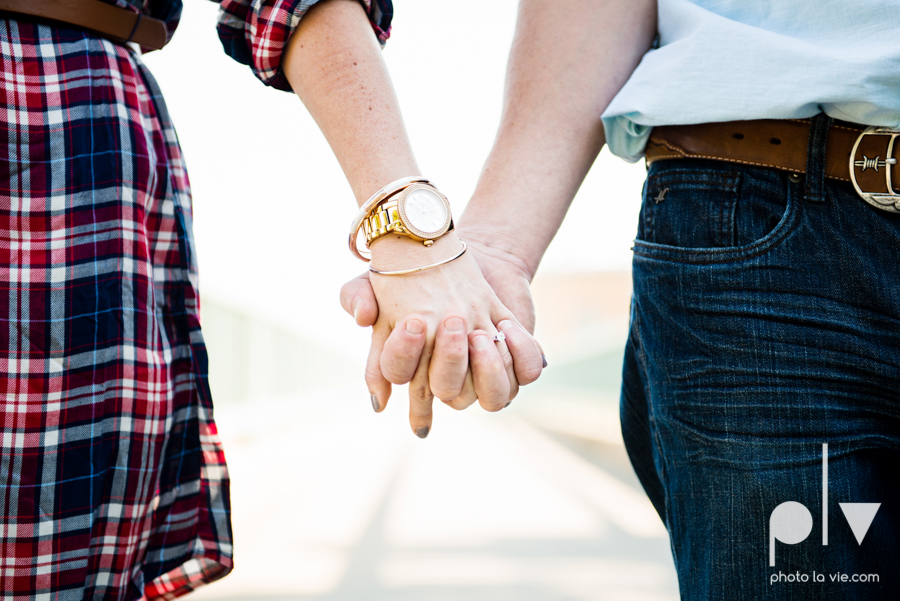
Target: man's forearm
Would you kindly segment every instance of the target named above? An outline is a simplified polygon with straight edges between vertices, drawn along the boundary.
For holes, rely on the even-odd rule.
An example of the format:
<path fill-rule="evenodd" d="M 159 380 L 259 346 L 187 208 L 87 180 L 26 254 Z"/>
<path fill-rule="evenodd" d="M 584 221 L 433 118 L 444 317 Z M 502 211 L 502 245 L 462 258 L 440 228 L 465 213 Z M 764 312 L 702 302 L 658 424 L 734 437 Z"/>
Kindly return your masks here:
<path fill-rule="evenodd" d="M 532 276 L 563 219 L 574 196 L 603 145 L 604 137 L 600 115 L 634 70 L 651 43 L 656 29 L 656 0 L 521 0 L 507 74 L 503 114 L 498 134 L 474 194 L 460 222 L 460 230 L 505 255 L 518 258 L 523 268 Z"/>

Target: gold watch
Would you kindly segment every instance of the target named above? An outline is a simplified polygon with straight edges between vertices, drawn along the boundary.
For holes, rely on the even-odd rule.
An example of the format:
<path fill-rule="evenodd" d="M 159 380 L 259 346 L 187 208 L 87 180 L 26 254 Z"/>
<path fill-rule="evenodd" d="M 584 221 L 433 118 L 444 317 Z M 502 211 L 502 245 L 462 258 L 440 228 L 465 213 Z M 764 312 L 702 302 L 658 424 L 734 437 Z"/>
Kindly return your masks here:
<path fill-rule="evenodd" d="M 417 183 L 407 187 L 401 192 L 386 199 L 376 206 L 363 220 L 362 227 L 365 237 L 366 247 L 370 247 L 375 240 L 389 234 L 400 234 L 421 242 L 426 246 L 431 246 L 433 241 L 454 228 L 449 202 L 435 187 L 428 184 Z"/>

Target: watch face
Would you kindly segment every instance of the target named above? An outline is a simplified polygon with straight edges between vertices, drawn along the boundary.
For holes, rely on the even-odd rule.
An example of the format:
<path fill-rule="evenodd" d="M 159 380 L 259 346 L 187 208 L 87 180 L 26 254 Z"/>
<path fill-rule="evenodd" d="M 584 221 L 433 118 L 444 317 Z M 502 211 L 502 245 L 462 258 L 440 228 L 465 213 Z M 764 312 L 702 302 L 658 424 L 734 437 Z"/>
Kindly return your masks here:
<path fill-rule="evenodd" d="M 402 212 L 405 224 L 410 227 L 414 233 L 427 237 L 441 234 L 449 225 L 449 210 L 445 200 L 434 191 L 423 187 L 412 191 L 406 196 Z"/>

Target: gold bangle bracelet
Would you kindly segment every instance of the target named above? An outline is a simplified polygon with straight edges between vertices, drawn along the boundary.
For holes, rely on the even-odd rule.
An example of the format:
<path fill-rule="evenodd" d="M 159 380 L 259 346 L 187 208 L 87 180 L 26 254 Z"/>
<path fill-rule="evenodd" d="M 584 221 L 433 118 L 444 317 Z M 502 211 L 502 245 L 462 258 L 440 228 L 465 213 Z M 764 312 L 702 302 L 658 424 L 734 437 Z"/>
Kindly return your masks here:
<path fill-rule="evenodd" d="M 374 269 L 370 263 L 369 267 L 369 271 L 375 274 L 393 276 L 410 274 L 438 267 L 442 265 L 447 264 L 461 257 L 467 251 L 467 244 L 461 240 L 462 248 L 456 255 L 448 259 L 432 264 L 420 267 L 410 269 L 393 271 L 382 271 Z"/>

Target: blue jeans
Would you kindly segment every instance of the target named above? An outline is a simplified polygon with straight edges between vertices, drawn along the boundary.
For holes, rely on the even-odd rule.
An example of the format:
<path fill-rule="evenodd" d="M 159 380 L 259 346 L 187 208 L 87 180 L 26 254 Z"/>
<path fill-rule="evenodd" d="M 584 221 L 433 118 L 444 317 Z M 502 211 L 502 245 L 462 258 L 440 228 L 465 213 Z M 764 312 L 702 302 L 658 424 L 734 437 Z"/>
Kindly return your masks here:
<path fill-rule="evenodd" d="M 663 160 L 650 166 L 634 250 L 631 328 L 625 356 L 621 411 L 623 435 L 635 471 L 669 531 L 682 596 L 684 600 L 835 599 L 900 599 L 900 216 L 875 209 L 859 198 L 850 184 L 824 179 L 824 138 L 831 121 L 821 116 L 813 120 L 806 177 L 719 161 Z M 845 517 L 841 503 L 881 503 L 860 544 Z M 772 516 L 776 507 L 791 500 L 807 508 L 792 507 L 792 531 Z M 827 443 L 827 492 L 823 493 L 823 443 Z M 773 544 L 775 567 L 769 564 Z"/>

